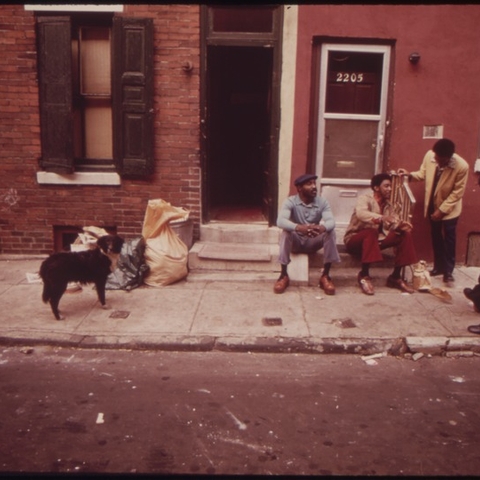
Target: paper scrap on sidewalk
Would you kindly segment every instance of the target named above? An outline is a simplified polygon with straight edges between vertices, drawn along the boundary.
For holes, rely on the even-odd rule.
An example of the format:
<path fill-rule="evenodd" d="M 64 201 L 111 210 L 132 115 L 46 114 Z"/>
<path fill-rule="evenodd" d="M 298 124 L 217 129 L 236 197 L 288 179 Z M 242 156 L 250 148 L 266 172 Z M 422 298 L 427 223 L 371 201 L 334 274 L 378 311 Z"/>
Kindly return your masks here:
<path fill-rule="evenodd" d="M 387 352 L 381 352 L 383 353 L 379 353 L 363 356 L 360 358 L 368 365 L 373 366 L 378 364 L 379 363 L 375 360 L 386 356 L 387 356 Z"/>
<path fill-rule="evenodd" d="M 413 354 L 412 358 L 414 361 L 418 361 L 419 359 L 423 358 L 424 354 L 425 353 L 419 352 L 417 352 Z"/>
<path fill-rule="evenodd" d="M 104 422 L 104 414 L 102 413 L 98 413 L 96 421 L 96 424 L 103 424 Z"/>
<path fill-rule="evenodd" d="M 366 361 L 371 359 L 375 359 L 384 357 L 388 354 L 385 352 L 380 353 L 373 354 L 366 356 L 361 356 L 362 360 Z"/>
<path fill-rule="evenodd" d="M 451 295 L 444 289 L 436 288 L 432 288 L 427 292 L 435 296 L 445 303 L 449 303 L 449 304 L 453 303 L 453 301 Z"/>
<path fill-rule="evenodd" d="M 28 283 L 42 283 L 42 280 L 38 273 L 26 273 L 26 278 Z"/>

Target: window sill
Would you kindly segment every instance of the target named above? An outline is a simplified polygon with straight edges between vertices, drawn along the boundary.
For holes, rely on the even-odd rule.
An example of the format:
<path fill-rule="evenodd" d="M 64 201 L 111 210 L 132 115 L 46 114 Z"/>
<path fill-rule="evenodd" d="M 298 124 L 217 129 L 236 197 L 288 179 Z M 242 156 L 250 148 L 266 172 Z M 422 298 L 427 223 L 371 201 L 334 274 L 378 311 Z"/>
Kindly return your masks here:
<path fill-rule="evenodd" d="M 101 172 L 79 172 L 71 174 L 60 174 L 48 172 L 37 172 L 37 182 L 40 184 L 74 185 L 121 185 L 121 178 L 117 173 Z"/>
<path fill-rule="evenodd" d="M 107 5 L 82 5 L 78 4 L 66 5 L 61 5 L 39 4 L 41 5 L 33 4 L 26 4 L 23 8 L 27 11 L 57 11 L 64 12 L 68 11 L 73 12 L 123 12 L 123 4 Z"/>

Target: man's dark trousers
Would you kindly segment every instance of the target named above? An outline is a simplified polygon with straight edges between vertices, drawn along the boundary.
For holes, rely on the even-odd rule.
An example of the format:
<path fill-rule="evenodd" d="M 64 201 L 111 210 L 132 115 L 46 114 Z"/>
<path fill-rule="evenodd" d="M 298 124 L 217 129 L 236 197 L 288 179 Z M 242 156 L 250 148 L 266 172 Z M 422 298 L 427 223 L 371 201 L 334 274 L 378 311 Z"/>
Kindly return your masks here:
<path fill-rule="evenodd" d="M 448 275 L 448 274 L 452 275 L 455 265 L 456 243 L 456 228 L 459 216 L 453 219 L 437 221 L 430 221 L 431 229 L 431 237 L 434 256 L 434 269 Z"/>

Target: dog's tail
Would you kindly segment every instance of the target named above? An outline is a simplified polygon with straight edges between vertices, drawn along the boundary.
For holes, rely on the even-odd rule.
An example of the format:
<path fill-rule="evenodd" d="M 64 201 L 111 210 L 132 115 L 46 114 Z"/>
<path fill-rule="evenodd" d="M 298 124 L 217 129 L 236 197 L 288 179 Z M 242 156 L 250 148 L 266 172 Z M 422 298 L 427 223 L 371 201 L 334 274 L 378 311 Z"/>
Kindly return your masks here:
<path fill-rule="evenodd" d="M 47 303 L 51 300 L 54 289 L 52 289 L 52 284 L 49 280 L 50 276 L 50 270 L 48 259 L 40 265 L 39 271 L 39 275 L 42 280 L 43 284 L 42 299 L 44 303 Z"/>
<path fill-rule="evenodd" d="M 43 262 L 40 267 L 38 274 L 42 280 L 43 284 L 42 299 L 44 303 L 48 302 L 51 296 L 48 286 L 47 287 L 45 268 L 46 270 L 45 263 Z"/>

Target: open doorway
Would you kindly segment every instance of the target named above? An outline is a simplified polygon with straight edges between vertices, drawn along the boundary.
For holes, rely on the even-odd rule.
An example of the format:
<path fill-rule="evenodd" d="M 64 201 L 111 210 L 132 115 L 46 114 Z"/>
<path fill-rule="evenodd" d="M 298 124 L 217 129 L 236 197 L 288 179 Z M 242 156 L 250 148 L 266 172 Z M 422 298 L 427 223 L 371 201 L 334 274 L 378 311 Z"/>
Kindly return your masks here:
<path fill-rule="evenodd" d="M 207 129 L 206 184 L 207 216 L 208 220 L 250 222 L 255 221 L 268 221 L 270 147 L 273 49 L 256 46 L 207 46 Z"/>

